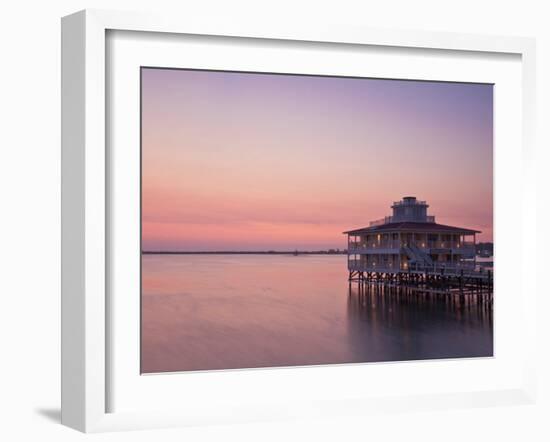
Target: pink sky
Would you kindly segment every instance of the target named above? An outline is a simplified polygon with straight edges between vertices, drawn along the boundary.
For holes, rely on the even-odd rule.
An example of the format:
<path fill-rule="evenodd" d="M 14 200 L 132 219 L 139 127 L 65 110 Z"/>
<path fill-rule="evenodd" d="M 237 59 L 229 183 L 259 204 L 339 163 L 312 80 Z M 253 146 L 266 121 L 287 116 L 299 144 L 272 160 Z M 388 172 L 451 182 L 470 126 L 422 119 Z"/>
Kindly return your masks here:
<path fill-rule="evenodd" d="M 368 225 L 369 221 L 391 214 L 390 204 L 406 195 L 414 195 L 430 204 L 429 212 L 441 223 L 482 230 L 478 240 L 492 241 L 492 195 L 493 93 L 491 85 L 216 72 L 143 68 L 142 74 L 142 221 L 144 250 L 277 250 L 345 248 L 346 240 L 341 231 Z"/>

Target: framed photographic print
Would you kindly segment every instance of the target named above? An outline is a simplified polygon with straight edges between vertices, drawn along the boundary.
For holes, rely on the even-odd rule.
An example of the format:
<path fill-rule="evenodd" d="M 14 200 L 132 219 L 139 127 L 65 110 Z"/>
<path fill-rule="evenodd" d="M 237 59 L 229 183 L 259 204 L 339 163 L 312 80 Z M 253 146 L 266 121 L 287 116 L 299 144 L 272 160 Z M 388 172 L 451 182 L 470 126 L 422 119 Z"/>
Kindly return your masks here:
<path fill-rule="evenodd" d="M 141 374 L 164 372 L 493 356 L 492 282 L 493 84 L 445 82 L 141 67 L 141 82 Z M 394 194 L 416 189 L 437 201 L 443 223 L 428 213 L 429 203 L 408 195 L 391 204 L 392 215 L 366 224 L 365 220 L 383 212 Z M 343 232 L 347 225 L 364 226 Z"/>
<path fill-rule="evenodd" d="M 184 21 L 138 14 L 86 11 L 63 18 L 63 244 L 62 421 L 83 431 L 249 421 L 426 408 L 475 406 L 531 402 L 535 389 L 532 359 L 536 287 L 524 274 L 534 232 L 534 185 L 529 173 L 534 94 L 533 43 L 530 39 L 339 28 L 271 29 Z"/>

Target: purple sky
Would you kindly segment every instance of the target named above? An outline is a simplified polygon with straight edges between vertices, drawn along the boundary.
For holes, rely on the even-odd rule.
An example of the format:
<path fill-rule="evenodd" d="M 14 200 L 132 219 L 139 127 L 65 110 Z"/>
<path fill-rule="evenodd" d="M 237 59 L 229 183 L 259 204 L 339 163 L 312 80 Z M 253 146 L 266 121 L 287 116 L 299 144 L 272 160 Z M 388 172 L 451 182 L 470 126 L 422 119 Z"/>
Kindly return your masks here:
<path fill-rule="evenodd" d="M 480 240 L 492 240 L 493 85 L 216 72 L 156 69 L 142 70 L 143 244 L 144 250 L 313 249 L 346 246 L 342 231 L 368 225 L 368 221 L 390 214 L 390 204 L 405 195 L 414 195 L 428 203 L 438 222 L 481 230 Z"/>

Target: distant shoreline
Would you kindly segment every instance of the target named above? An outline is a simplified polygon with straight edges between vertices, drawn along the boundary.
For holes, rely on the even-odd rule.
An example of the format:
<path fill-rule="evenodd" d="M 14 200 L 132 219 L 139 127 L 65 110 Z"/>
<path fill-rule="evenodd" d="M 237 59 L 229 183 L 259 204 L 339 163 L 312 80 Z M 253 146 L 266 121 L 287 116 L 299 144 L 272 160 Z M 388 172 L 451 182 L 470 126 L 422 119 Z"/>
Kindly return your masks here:
<path fill-rule="evenodd" d="M 347 250 L 339 251 L 301 251 L 296 251 L 142 251 L 142 255 L 347 255 Z"/>

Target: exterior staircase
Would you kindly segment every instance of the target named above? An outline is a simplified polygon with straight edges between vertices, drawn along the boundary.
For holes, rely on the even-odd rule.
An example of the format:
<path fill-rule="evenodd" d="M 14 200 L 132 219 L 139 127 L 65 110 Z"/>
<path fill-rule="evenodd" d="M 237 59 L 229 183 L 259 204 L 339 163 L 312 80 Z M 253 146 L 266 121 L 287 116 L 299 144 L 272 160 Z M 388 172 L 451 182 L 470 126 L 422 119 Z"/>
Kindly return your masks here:
<path fill-rule="evenodd" d="M 425 251 L 421 250 L 418 246 L 414 245 L 409 245 L 404 247 L 404 250 L 411 262 L 423 267 L 433 267 L 434 263 L 432 259 Z"/>

